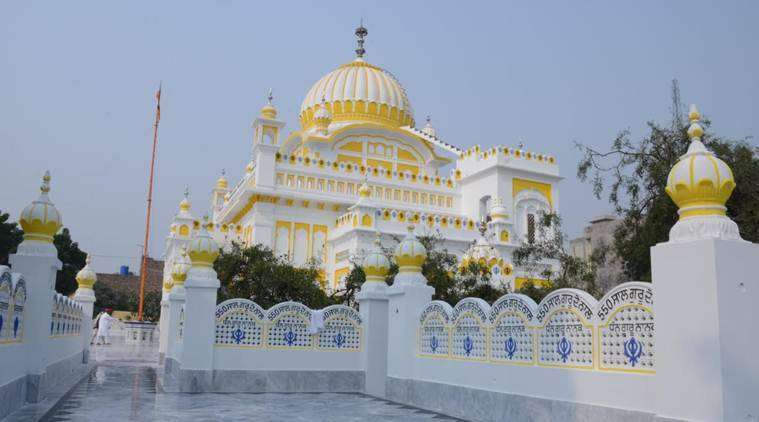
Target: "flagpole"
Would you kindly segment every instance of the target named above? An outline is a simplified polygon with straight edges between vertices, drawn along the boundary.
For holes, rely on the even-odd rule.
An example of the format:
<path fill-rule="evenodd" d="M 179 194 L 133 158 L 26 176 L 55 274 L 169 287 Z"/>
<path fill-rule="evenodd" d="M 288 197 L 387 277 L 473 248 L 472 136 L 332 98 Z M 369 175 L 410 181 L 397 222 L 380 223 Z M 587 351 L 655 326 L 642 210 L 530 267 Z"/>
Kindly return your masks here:
<path fill-rule="evenodd" d="M 138 321 L 143 321 L 143 313 L 144 295 L 147 272 L 147 268 L 148 248 L 150 233 L 151 211 L 155 162 L 156 154 L 158 130 L 160 119 L 160 101 L 162 84 L 159 84 L 159 89 L 156 94 L 157 104 L 154 125 L 152 152 L 149 179 L 147 203 L 146 222 L 141 266 L 140 273 L 140 285 L 138 311 Z"/>

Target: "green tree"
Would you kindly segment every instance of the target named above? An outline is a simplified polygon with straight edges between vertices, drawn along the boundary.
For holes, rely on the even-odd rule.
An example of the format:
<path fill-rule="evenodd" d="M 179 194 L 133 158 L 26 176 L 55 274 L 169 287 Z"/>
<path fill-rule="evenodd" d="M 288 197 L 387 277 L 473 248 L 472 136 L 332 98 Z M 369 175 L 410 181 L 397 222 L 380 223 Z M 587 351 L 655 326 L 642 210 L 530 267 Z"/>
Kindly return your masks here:
<path fill-rule="evenodd" d="M 62 269 L 57 272 L 56 279 L 56 283 L 55 288 L 57 292 L 67 296 L 75 292 L 78 287 L 76 280 L 76 275 L 86 263 L 86 258 L 87 254 L 79 249 L 78 243 L 73 241 L 68 228 L 63 228 L 63 230 L 54 236 L 54 244 L 57 250 L 58 259 L 62 262 Z"/>
<path fill-rule="evenodd" d="M 577 168 L 577 174 L 580 180 L 592 183 L 596 197 L 600 199 L 605 192 L 618 215 L 624 219 L 615 234 L 614 247 L 623 264 L 625 274 L 632 280 L 651 280 L 650 261 L 650 247 L 668 240 L 669 231 L 677 219 L 677 208 L 664 190 L 669 172 L 680 156 L 686 152 L 690 141 L 687 135 L 688 123 L 684 116 L 677 80 L 672 82 L 672 93 L 671 120 L 668 126 L 651 121 L 647 123 L 650 132 L 638 141 L 632 140 L 629 130 L 622 130 L 613 141 L 610 149 L 598 149 L 579 143 L 575 143 L 584 155 Z M 748 138 L 737 141 L 727 139 L 710 132 L 710 121 L 706 118 L 701 125 L 707 130 L 701 141 L 731 167 L 737 185 L 727 205 L 729 217 L 737 223 L 744 239 L 755 242 L 759 241 L 759 159 L 757 149 L 748 144 Z"/>
<path fill-rule="evenodd" d="M 541 213 L 536 226 L 536 235 L 533 242 L 523 242 L 512 254 L 514 265 L 523 271 L 528 281 L 517 291 L 539 302 L 551 291 L 561 288 L 575 288 L 583 290 L 598 298 L 602 294 L 596 286 L 596 268 L 605 257 L 601 254 L 597 254 L 588 262 L 570 255 L 565 248 L 566 236 L 562 230 L 561 218 L 556 213 Z"/>
<path fill-rule="evenodd" d="M 17 247 L 22 241 L 23 231 L 18 226 L 17 222 L 9 222 L 9 214 L 0 211 L 0 265 L 8 265 L 9 263 L 8 259 L 10 254 L 15 254 Z"/>
<path fill-rule="evenodd" d="M 214 265 L 221 283 L 218 298 L 219 302 L 232 298 L 244 298 L 251 299 L 264 308 L 268 308 L 278 303 L 286 301 L 295 301 L 300 302 L 314 309 L 322 308 L 333 303 L 320 287 L 321 272 L 313 263 L 302 268 L 293 266 L 291 262 L 277 255 L 269 248 L 258 244 L 247 247 L 234 243 L 229 251 L 222 251 Z"/>

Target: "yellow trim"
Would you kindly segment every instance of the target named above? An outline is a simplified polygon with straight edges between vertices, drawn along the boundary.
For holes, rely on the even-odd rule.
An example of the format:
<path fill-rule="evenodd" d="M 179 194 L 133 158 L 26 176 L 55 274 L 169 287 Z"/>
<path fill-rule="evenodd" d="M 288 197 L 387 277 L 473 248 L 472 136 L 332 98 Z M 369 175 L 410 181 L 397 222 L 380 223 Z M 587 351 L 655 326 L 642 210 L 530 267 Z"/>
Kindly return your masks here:
<path fill-rule="evenodd" d="M 526 277 L 516 277 L 514 283 L 515 289 L 520 289 L 528 281 L 532 281 L 536 287 L 547 287 L 550 285 L 550 281 L 543 279 L 532 278 Z"/>
<path fill-rule="evenodd" d="M 522 191 L 527 190 L 533 190 L 537 191 L 543 195 L 547 200 L 551 208 L 553 209 L 552 192 L 552 186 L 549 184 L 526 179 L 516 178 L 512 178 L 512 196 L 515 197 Z"/>

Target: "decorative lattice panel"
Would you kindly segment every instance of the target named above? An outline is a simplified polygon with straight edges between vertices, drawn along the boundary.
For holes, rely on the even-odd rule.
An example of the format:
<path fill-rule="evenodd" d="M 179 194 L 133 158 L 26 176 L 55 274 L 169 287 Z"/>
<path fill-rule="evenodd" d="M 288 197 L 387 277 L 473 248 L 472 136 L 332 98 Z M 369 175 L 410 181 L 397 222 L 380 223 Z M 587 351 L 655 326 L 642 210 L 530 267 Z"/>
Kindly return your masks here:
<path fill-rule="evenodd" d="M 246 347 L 258 347 L 262 345 L 263 341 L 265 315 L 263 310 L 256 304 L 250 300 L 242 299 L 232 299 L 222 303 L 217 306 L 215 314 L 215 344 L 220 345 Z"/>
<path fill-rule="evenodd" d="M 584 292 L 572 289 L 560 289 L 548 295 L 541 303 L 538 309 L 537 320 L 540 325 L 537 330 L 538 365 L 557 366 L 592 369 L 594 365 L 593 353 L 594 339 L 593 328 L 591 324 L 595 302 L 593 298 Z"/>
<path fill-rule="evenodd" d="M 10 322 L 10 338 L 20 342 L 23 337 L 24 319 L 24 310 L 27 297 L 27 293 L 24 280 L 20 278 L 15 281 L 13 291 L 12 322 Z"/>
<path fill-rule="evenodd" d="M 533 363 L 535 358 L 534 347 L 534 330 L 531 324 L 537 305 L 527 296 L 515 294 L 509 294 L 502 297 L 493 304 L 490 315 L 491 326 L 489 340 L 490 356 L 493 361 L 520 363 Z"/>
<path fill-rule="evenodd" d="M 268 312 L 267 318 L 269 322 L 269 326 L 266 341 L 267 347 L 278 348 L 309 348 L 313 347 L 313 341 L 312 336 L 309 331 L 311 311 L 306 306 L 299 303 L 291 302 L 286 302 L 274 306 Z"/>
<path fill-rule="evenodd" d="M 454 308 L 452 317 L 453 321 L 451 331 L 451 356 L 462 359 L 483 360 L 487 358 L 487 329 L 489 305 L 480 299 L 468 298 L 459 302 Z"/>
<path fill-rule="evenodd" d="M 447 303 L 439 301 L 434 301 L 425 306 L 425 307 L 420 315 L 417 351 L 420 355 L 441 356 L 449 356 L 449 334 L 452 309 Z"/>
<path fill-rule="evenodd" d="M 655 368 L 655 330 L 653 308 L 653 289 L 649 283 L 632 282 L 619 285 L 611 291 L 600 301 L 596 312 L 599 322 L 599 368 L 603 370 L 618 370 L 648 372 L 653 372 Z"/>
<path fill-rule="evenodd" d="M 12 340 L 11 329 L 10 330 L 12 317 L 10 308 L 11 306 L 11 277 L 10 273 L 6 271 L 2 271 L 0 274 L 0 342 L 5 342 Z"/>
<path fill-rule="evenodd" d="M 357 351 L 361 349 L 361 318 L 357 311 L 349 307 L 342 305 L 335 305 L 324 309 L 323 312 L 324 325 L 323 329 L 318 332 L 317 345 L 320 349 L 336 350 Z"/>

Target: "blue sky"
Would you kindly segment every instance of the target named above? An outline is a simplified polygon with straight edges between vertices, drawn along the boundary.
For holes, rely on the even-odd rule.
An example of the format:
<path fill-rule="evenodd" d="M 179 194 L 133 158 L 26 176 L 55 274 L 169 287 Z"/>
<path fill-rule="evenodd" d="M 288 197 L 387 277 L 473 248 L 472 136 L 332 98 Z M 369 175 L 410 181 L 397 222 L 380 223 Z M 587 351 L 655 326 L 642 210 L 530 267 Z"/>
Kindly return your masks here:
<path fill-rule="evenodd" d="M 366 60 L 392 71 L 407 89 L 419 123 L 429 113 L 442 139 L 460 146 L 516 145 L 521 139 L 529 150 L 556 155 L 565 180 L 561 184 L 561 210 L 568 234 L 577 235 L 590 217 L 611 210 L 607 202 L 594 200 L 590 187 L 574 177 L 580 153 L 573 148 L 573 140 L 604 148 L 620 130 L 629 128 L 636 138 L 644 135 L 646 120 L 668 121 L 670 80 L 679 79 L 684 103 L 697 103 L 720 135 L 736 138 L 756 136 L 759 129 L 759 25 L 759 3 L 748 1 L 705 2 L 695 1 L 472 2 L 452 1 L 420 2 L 266 2 L 228 1 L 34 2 L 3 2 L 0 12 L 0 206 L 15 217 L 36 196 L 41 174 L 49 168 L 53 175 L 52 197 L 77 241 L 96 256 L 97 270 L 114 272 L 122 262 L 135 268 L 142 237 L 155 88 L 162 79 L 164 87 L 155 191 L 151 255 L 161 255 L 168 226 L 186 185 L 190 186 L 196 216 L 208 208 L 209 192 L 222 167 L 234 184 L 248 160 L 252 133 L 250 126 L 271 87 L 287 130 L 296 128 L 299 104 L 310 86 L 324 74 L 353 57 L 353 31 L 362 16 L 369 31 Z"/>

